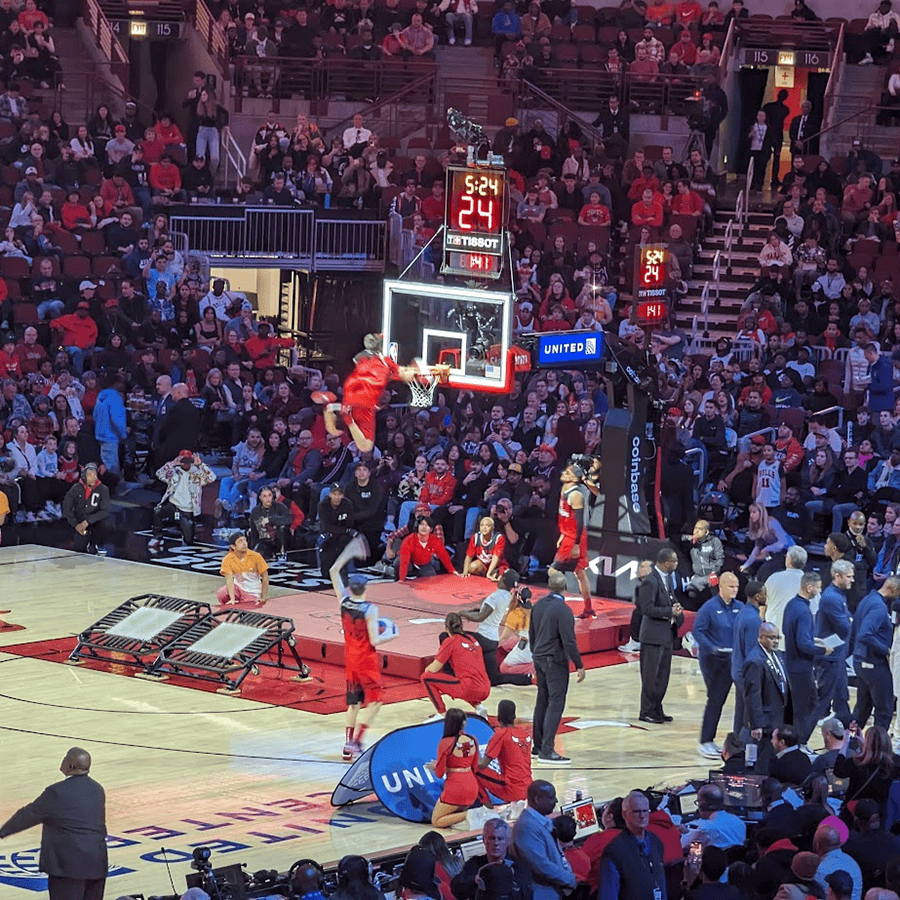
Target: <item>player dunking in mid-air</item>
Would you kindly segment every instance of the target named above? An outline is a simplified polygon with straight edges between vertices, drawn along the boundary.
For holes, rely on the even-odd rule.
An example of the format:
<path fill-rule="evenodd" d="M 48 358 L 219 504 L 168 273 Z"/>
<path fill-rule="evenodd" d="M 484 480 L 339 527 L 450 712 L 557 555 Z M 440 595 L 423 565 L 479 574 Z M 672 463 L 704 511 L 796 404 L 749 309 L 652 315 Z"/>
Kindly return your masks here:
<path fill-rule="evenodd" d="M 587 520 L 588 490 L 583 485 L 584 473 L 581 467 L 575 464 L 571 464 L 563 470 L 560 477 L 563 484 L 558 509 L 558 528 L 560 532 L 556 554 L 549 568 L 548 573 L 574 571 L 584 600 L 584 608 L 578 617 L 583 618 L 595 617 L 587 574 Z"/>
<path fill-rule="evenodd" d="M 371 332 L 364 337 L 364 350 L 354 358 L 355 367 L 345 381 L 342 403 L 332 402 L 325 407 L 324 418 L 326 429 L 333 434 L 342 434 L 337 418 L 339 414 L 359 450 L 364 453 L 370 453 L 374 447 L 377 405 L 382 393 L 390 382 L 396 380 L 410 381 L 422 373 L 414 367 L 401 367 L 392 359 L 382 353 L 383 335 Z"/>

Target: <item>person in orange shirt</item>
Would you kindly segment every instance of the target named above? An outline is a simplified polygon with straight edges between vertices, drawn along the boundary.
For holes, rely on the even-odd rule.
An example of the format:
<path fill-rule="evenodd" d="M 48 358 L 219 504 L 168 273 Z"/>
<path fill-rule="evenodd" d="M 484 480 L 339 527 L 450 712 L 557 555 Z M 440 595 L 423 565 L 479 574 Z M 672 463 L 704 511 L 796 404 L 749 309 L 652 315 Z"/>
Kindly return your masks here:
<path fill-rule="evenodd" d="M 96 324 L 90 316 L 90 303 L 85 300 L 80 300 L 77 305 L 75 313 L 61 316 L 50 321 L 51 328 L 61 331 L 60 344 L 70 356 L 77 375 L 82 375 L 85 361 L 92 351 L 96 343 L 98 335 L 98 329 Z"/>
<path fill-rule="evenodd" d="M 653 173 L 653 168 L 649 163 L 645 163 L 642 169 L 642 173 L 632 184 L 628 192 L 628 198 L 633 201 L 638 201 L 643 195 L 645 189 L 650 188 L 655 193 L 660 192 L 661 188 L 660 180 Z"/>
<path fill-rule="evenodd" d="M 243 532 L 235 531 L 229 537 L 229 551 L 224 558 L 220 570 L 225 579 L 225 586 L 217 590 L 216 597 L 220 605 L 233 605 L 246 602 L 262 605 L 266 602 L 268 589 L 268 567 L 264 558 L 258 553 L 249 549 L 247 539 Z"/>
<path fill-rule="evenodd" d="M 673 28 L 689 28 L 692 24 L 700 22 L 702 15 L 702 10 L 700 4 L 695 0 L 683 0 L 677 4 L 675 11 L 675 20 L 673 24 Z"/>
<path fill-rule="evenodd" d="M 632 224 L 638 226 L 647 226 L 651 228 L 661 228 L 663 223 L 663 210 L 662 205 L 655 197 L 652 189 L 646 188 L 643 192 L 642 199 L 632 206 Z"/>

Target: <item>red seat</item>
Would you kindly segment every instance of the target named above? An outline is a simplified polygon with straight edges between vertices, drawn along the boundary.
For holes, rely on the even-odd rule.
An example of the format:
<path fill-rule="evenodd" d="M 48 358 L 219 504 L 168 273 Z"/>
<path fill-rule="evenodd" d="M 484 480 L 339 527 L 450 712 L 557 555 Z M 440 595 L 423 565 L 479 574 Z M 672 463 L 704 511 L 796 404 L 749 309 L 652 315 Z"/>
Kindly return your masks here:
<path fill-rule="evenodd" d="M 119 258 L 112 256 L 100 255 L 94 257 L 92 263 L 93 274 L 98 277 L 103 277 L 115 266 L 117 268 L 120 262 Z"/>
<path fill-rule="evenodd" d="M 555 24 L 551 26 L 550 41 L 555 46 L 558 44 L 568 42 L 572 39 L 572 33 L 570 27 L 566 24 Z"/>
<path fill-rule="evenodd" d="M 101 255 L 107 253 L 107 248 L 105 236 L 101 232 L 93 231 L 87 231 L 82 235 L 81 246 L 82 252 L 88 255 L 93 256 Z"/>
<path fill-rule="evenodd" d="M 594 43 L 596 39 L 595 27 L 591 24 L 576 24 L 572 30 L 572 36 L 576 43 Z"/>
<path fill-rule="evenodd" d="M 31 277 L 31 270 L 26 260 L 20 257 L 0 257 L 0 276 L 6 279 L 18 279 Z"/>
<path fill-rule="evenodd" d="M 37 308 L 33 303 L 25 301 L 14 304 L 14 315 L 17 326 L 32 325 L 37 325 L 39 321 L 38 318 Z"/>
<path fill-rule="evenodd" d="M 80 248 L 79 243 L 74 234 L 67 231 L 60 230 L 53 233 L 53 244 L 58 247 L 68 256 L 73 256 L 80 253 Z"/>
<path fill-rule="evenodd" d="M 82 256 L 67 256 L 63 262 L 63 274 L 68 278 L 79 281 L 90 277 L 92 272 L 89 258 Z"/>

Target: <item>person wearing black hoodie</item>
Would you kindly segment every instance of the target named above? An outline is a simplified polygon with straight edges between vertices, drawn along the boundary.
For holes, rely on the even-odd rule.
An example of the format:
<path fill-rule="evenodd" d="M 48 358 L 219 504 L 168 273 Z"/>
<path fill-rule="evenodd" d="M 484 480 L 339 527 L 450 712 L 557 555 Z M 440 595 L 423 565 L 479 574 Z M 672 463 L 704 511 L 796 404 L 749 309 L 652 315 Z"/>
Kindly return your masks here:
<path fill-rule="evenodd" d="M 109 489 L 99 479 L 97 463 L 89 462 L 84 467 L 81 479 L 70 488 L 63 501 L 63 515 L 75 531 L 73 548 L 78 552 L 88 552 L 105 556 L 106 550 L 102 547 L 109 538 L 110 530 L 108 520 L 111 514 Z"/>

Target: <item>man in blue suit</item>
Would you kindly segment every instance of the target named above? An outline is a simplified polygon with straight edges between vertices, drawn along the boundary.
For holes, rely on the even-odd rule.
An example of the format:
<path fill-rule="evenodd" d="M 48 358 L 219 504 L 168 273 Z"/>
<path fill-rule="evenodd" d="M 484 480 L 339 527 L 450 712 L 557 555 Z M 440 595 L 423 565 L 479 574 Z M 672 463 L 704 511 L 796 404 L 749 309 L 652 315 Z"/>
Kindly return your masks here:
<path fill-rule="evenodd" d="M 887 729 L 892 719 L 894 700 L 892 679 L 888 661 L 893 638 L 893 630 L 888 609 L 900 595 L 900 578 L 892 576 L 886 579 L 879 589 L 871 592 L 860 602 L 852 623 L 850 637 L 850 646 L 857 678 L 857 701 L 852 717 L 863 728 L 874 708 L 874 724 Z"/>
<path fill-rule="evenodd" d="M 816 701 L 816 684 L 814 672 L 814 661 L 818 658 L 831 654 L 832 650 L 815 644 L 815 625 L 809 601 L 819 593 L 821 586 L 821 576 L 815 572 L 803 573 L 798 594 L 788 602 L 784 610 L 782 624 L 784 647 L 785 666 L 793 703 L 793 721 L 802 744 L 806 743 L 817 720 L 811 717 Z"/>
<path fill-rule="evenodd" d="M 838 638 L 842 641 L 827 658 L 816 660 L 815 669 L 817 688 L 817 701 L 811 715 L 811 725 L 829 716 L 829 710 L 833 707 L 834 715 L 846 725 L 850 722 L 849 694 L 846 667 L 850 629 L 850 619 L 846 593 L 852 588 L 855 577 L 855 567 L 852 562 L 842 559 L 832 563 L 831 568 L 832 583 L 823 590 L 816 617 L 816 636 L 818 640 Z"/>
<path fill-rule="evenodd" d="M 762 582 L 748 581 L 745 590 L 746 602 L 739 611 L 734 624 L 731 660 L 731 677 L 735 687 L 735 706 L 733 730 L 736 735 L 745 738 L 743 734 L 747 726 L 747 718 L 744 702 L 744 693 L 742 681 L 742 669 L 748 654 L 758 646 L 758 634 L 766 604 L 766 587 Z"/>
<path fill-rule="evenodd" d="M 692 632 L 698 647 L 698 660 L 707 690 L 707 699 L 701 724 L 699 753 L 707 758 L 720 759 L 721 748 L 713 743 L 723 707 L 732 686 L 731 663 L 735 622 L 743 606 L 736 598 L 739 588 L 739 580 L 733 572 L 723 572 L 719 579 L 718 592 L 702 605 L 695 619 Z"/>

